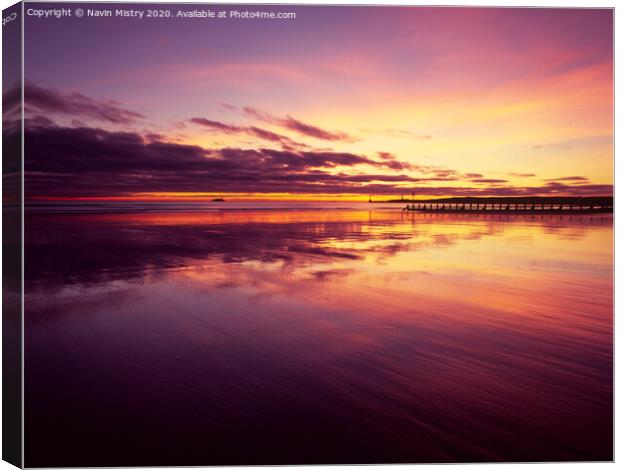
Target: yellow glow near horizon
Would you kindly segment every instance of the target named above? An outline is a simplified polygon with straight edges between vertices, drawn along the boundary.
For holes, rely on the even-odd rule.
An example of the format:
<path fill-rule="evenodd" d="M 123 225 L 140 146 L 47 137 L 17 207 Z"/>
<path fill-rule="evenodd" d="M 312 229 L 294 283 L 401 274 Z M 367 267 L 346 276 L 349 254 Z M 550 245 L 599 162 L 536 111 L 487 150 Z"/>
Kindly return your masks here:
<path fill-rule="evenodd" d="M 63 198 L 43 197 L 33 199 L 39 201 L 62 200 L 67 201 L 71 200 L 76 201 L 159 201 L 165 202 L 170 201 L 207 202 L 217 198 L 222 198 L 230 202 L 238 201 L 275 202 L 279 201 L 284 202 L 368 202 L 370 196 L 373 202 L 378 202 L 396 199 L 400 199 L 402 195 L 387 195 L 375 194 L 371 195 L 357 194 L 305 194 L 283 193 L 221 193 L 199 192 L 157 192 L 153 193 L 135 193 L 124 196 L 81 197 Z M 436 198 L 437 196 L 416 196 L 415 200 L 423 200 Z M 403 191 L 403 195 L 406 199 L 411 197 L 411 192 Z"/>

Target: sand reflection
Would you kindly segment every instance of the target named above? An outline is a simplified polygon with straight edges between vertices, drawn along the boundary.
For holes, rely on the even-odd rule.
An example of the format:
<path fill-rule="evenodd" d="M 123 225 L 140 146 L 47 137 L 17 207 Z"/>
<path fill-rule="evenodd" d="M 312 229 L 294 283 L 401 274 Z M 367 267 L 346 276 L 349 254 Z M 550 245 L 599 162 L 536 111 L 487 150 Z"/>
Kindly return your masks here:
<path fill-rule="evenodd" d="M 319 463 L 611 459 L 612 281 L 612 218 L 604 216 L 582 217 L 413 215 L 390 212 L 337 211 L 230 212 L 232 213 L 36 215 L 27 220 L 27 331 L 27 441 L 44 462 L 61 466 L 87 464 L 89 453 L 102 452 L 99 435 L 118 448 L 104 464 Z M 79 440 L 82 450 L 67 457 L 59 443 L 64 439 Z M 147 438 L 148 448 L 122 446 L 136 432 Z M 57 374 L 71 379 L 58 384 Z M 178 444 L 172 447 L 163 444 L 172 438 Z"/>

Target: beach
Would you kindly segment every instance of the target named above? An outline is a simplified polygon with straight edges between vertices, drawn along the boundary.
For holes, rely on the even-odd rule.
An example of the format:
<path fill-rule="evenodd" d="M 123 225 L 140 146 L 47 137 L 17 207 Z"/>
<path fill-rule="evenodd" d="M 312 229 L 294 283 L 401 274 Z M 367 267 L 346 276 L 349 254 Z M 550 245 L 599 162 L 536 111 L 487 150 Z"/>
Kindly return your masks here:
<path fill-rule="evenodd" d="M 577 215 L 422 214 L 358 204 L 314 208 L 310 205 L 226 207 L 218 210 L 215 202 L 204 209 L 34 210 L 26 216 L 25 378 L 27 466 L 87 466 L 95 454 L 99 465 L 192 465 L 612 460 L 612 350 L 613 216 L 604 214 Z"/>

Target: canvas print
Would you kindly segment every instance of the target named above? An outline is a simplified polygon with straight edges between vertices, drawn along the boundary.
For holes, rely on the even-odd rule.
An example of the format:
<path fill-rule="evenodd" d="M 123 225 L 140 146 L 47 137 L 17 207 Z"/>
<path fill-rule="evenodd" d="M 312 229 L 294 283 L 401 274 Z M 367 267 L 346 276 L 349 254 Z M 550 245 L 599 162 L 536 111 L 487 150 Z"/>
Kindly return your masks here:
<path fill-rule="evenodd" d="M 32 467 L 167 465 L 332 464 L 597 461 L 613 460 L 613 11 L 609 9 L 77 3 L 25 3 L 24 8 L 24 459 Z M 19 83 L 4 89 L 5 103 L 20 103 Z M 16 139 L 19 128 L 5 115 L 5 134 Z"/>

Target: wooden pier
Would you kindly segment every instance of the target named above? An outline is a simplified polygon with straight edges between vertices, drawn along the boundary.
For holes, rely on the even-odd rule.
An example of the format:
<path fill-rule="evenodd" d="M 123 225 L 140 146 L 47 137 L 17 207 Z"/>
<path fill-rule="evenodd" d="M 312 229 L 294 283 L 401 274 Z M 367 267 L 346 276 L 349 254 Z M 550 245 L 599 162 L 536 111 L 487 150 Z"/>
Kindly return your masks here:
<path fill-rule="evenodd" d="M 407 203 L 402 211 L 432 213 L 478 213 L 543 214 L 576 214 L 613 213 L 613 197 L 510 197 L 502 198 L 450 198 L 414 201 L 400 200 L 385 201 L 392 202 Z"/>

